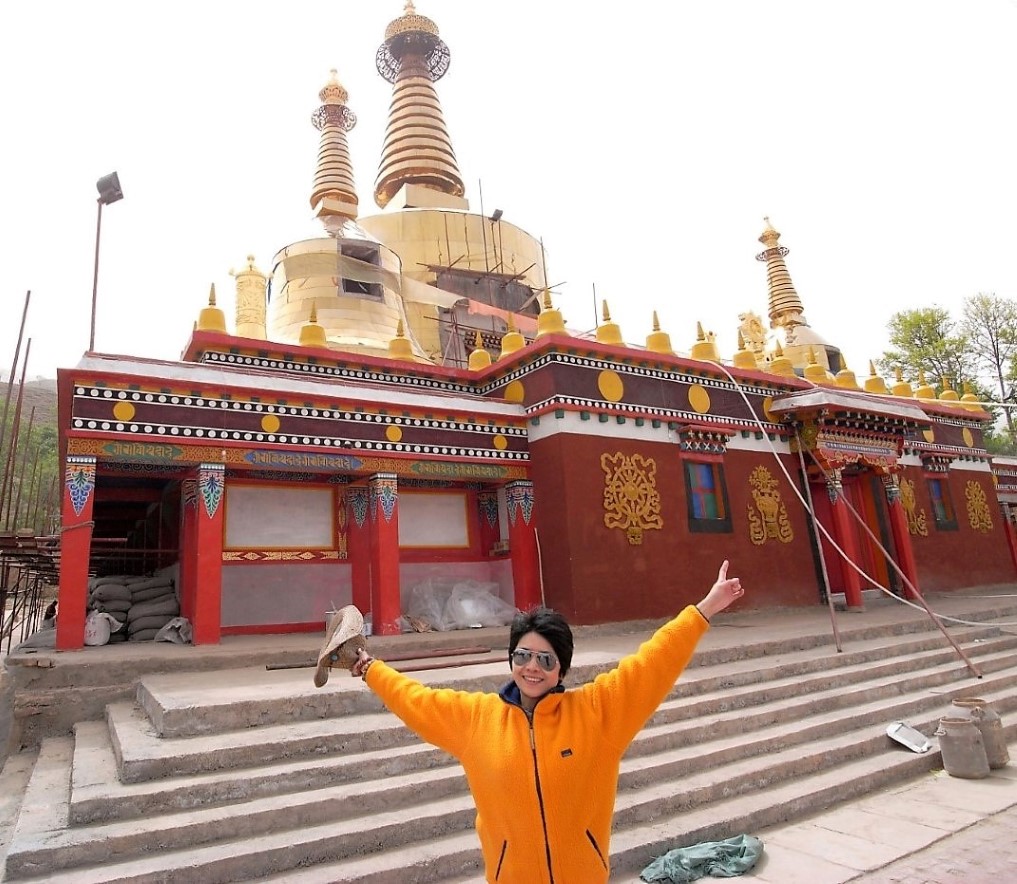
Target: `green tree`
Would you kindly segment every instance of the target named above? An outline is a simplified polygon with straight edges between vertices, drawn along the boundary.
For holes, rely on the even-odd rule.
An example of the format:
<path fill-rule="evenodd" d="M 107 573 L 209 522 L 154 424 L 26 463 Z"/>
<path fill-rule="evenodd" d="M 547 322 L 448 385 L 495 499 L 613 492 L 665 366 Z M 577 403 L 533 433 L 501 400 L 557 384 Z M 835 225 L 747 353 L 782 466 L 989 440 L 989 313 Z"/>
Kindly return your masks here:
<path fill-rule="evenodd" d="M 970 353 L 983 373 L 985 378 L 999 394 L 993 398 L 1007 400 L 1009 384 L 1013 377 L 1014 361 L 1017 356 L 1017 303 L 1009 299 L 999 297 L 992 293 L 980 293 L 965 299 L 961 329 L 968 341 Z M 1017 441 L 1014 419 L 1009 408 L 1003 410 L 1011 442 Z"/>
<path fill-rule="evenodd" d="M 891 349 L 884 352 L 879 362 L 880 369 L 891 376 L 899 366 L 905 379 L 915 384 L 922 373 L 932 385 L 941 386 L 944 377 L 949 378 L 958 389 L 965 382 L 976 384 L 977 378 L 974 360 L 969 351 L 969 342 L 964 332 L 945 309 L 938 306 L 897 312 L 891 317 L 888 326 Z"/>

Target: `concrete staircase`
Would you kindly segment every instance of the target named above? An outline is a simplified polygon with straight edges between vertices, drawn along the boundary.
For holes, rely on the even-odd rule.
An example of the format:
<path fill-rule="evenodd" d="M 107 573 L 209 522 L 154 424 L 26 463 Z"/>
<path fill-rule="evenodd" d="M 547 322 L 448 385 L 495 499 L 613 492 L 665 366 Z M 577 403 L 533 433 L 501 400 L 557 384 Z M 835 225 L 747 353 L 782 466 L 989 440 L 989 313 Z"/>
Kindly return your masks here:
<path fill-rule="evenodd" d="M 336 674 L 322 691 L 312 687 L 310 669 L 269 672 L 249 669 L 143 677 L 135 702 L 110 702 L 104 720 L 77 723 L 73 736 L 44 739 L 6 857 L 4 881 L 93 882 L 414 882 L 480 881 L 482 877 L 472 802 L 461 769 L 449 756 L 422 743 L 385 710 L 361 681 Z M 717 839 L 795 819 L 940 766 L 939 751 L 915 754 L 887 738 L 886 725 L 902 719 L 930 736 L 954 696 L 982 696 L 1001 714 L 1010 741 L 1017 731 L 1017 629 L 1000 629 L 992 621 L 1017 621 L 1017 603 L 1012 599 L 954 615 L 981 624 L 950 627 L 951 634 L 984 674 L 977 680 L 926 617 L 868 625 L 860 614 L 841 633 L 843 654 L 831 649 L 832 637 L 817 630 L 787 638 L 765 638 L 757 628 L 700 652 L 675 689 L 635 740 L 622 764 L 612 843 L 613 880 L 632 881 L 653 857 L 682 844 Z M 503 653 L 494 653 L 472 665 L 418 674 L 422 681 L 467 689 L 494 690 L 508 678 Z M 597 650 L 577 654 L 569 682 L 580 683 L 611 667 L 618 654 Z"/>

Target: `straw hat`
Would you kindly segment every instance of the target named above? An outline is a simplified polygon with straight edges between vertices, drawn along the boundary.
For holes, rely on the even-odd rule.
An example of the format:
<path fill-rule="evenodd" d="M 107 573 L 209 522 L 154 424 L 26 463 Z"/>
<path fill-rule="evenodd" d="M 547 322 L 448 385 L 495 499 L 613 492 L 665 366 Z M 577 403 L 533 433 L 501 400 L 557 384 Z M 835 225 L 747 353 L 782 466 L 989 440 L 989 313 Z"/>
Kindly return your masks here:
<path fill-rule="evenodd" d="M 348 669 L 352 667 L 358 658 L 358 650 L 366 646 L 366 641 L 363 635 L 364 621 L 362 613 L 354 605 L 348 605 L 335 612 L 331 618 L 326 631 L 326 635 L 318 655 L 314 682 L 316 687 L 321 687 L 328 681 L 329 669 L 339 667 Z"/>

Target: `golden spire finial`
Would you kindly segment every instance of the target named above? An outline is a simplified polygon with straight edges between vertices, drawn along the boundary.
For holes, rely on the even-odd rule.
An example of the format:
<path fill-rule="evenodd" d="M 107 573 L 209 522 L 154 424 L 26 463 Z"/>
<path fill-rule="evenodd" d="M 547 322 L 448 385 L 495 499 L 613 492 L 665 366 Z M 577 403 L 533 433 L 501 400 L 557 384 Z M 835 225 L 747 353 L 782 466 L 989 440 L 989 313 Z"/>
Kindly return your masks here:
<path fill-rule="evenodd" d="M 745 342 L 744 335 L 740 327 L 737 330 L 737 349 L 732 358 L 732 362 L 734 366 L 739 368 L 756 370 L 759 368 L 755 352 L 747 348 Z"/>
<path fill-rule="evenodd" d="M 923 369 L 919 369 L 917 387 L 914 392 L 915 398 L 928 399 L 935 399 L 936 395 L 934 387 L 928 383 Z"/>
<path fill-rule="evenodd" d="M 842 355 L 841 359 L 842 365 L 841 369 L 837 372 L 835 379 L 837 386 L 847 389 L 852 389 L 857 390 L 861 389 L 858 384 L 857 379 L 854 372 L 850 369 L 846 360 Z"/>
<path fill-rule="evenodd" d="M 567 334 L 561 311 L 552 307 L 550 289 L 546 287 L 543 291 L 542 309 L 537 318 L 537 338 L 550 334 Z"/>
<path fill-rule="evenodd" d="M 766 370 L 771 374 L 784 377 L 796 377 L 793 364 L 790 358 L 785 355 L 779 340 L 775 342 L 773 355 Z"/>
<path fill-rule="evenodd" d="M 411 341 L 405 337 L 404 326 L 401 316 L 397 322 L 396 335 L 389 342 L 389 354 L 391 358 L 403 361 L 416 361 L 413 353 Z"/>
<path fill-rule="evenodd" d="M 502 359 L 526 346 L 526 341 L 522 334 L 517 331 L 512 312 L 507 312 L 507 332 L 502 336 L 501 343 L 501 349 L 498 359 Z"/>
<path fill-rule="evenodd" d="M 404 337 L 404 325 L 401 317 L 397 322 L 396 337 Z"/>
<path fill-rule="evenodd" d="M 469 370 L 476 371 L 487 367 L 492 364 L 492 356 L 484 346 L 482 336 L 480 331 L 476 329 L 474 339 L 474 347 L 471 353 L 469 354 L 468 365 Z"/>
<path fill-rule="evenodd" d="M 951 402 L 958 402 L 960 397 L 956 390 L 953 388 L 951 376 L 943 375 L 941 379 L 942 390 L 939 396 L 940 400 Z"/>
<path fill-rule="evenodd" d="M 817 384 L 828 384 L 833 378 L 824 366 L 819 363 L 814 347 L 810 344 L 808 352 L 808 362 L 804 369 L 803 375 L 807 379 Z"/>
<path fill-rule="evenodd" d="M 316 302 L 312 300 L 308 322 L 301 327 L 299 341 L 300 345 L 310 347 L 327 348 L 328 344 L 325 330 L 317 321 Z"/>
<path fill-rule="evenodd" d="M 877 374 L 873 360 L 869 360 L 869 376 L 864 383 L 864 388 L 866 392 L 878 394 L 888 394 L 889 391 L 883 378 Z"/>
<path fill-rule="evenodd" d="M 653 310 L 653 322 L 651 334 L 646 337 L 646 349 L 652 352 L 670 355 L 674 355 L 669 335 L 665 332 L 661 331 L 657 310 Z"/>
<path fill-rule="evenodd" d="M 895 378 L 896 382 L 899 383 L 903 381 L 903 370 L 901 365 L 894 366 Z"/>
<path fill-rule="evenodd" d="M 196 325 L 196 331 L 211 331 L 225 333 L 226 329 L 224 312 L 216 306 L 215 284 L 211 283 L 208 299 L 208 305 L 201 310 Z"/>
<path fill-rule="evenodd" d="M 605 298 L 602 302 L 602 308 L 603 322 L 596 327 L 596 338 L 599 343 L 618 345 L 624 344 L 624 340 L 622 336 L 620 328 L 617 323 L 612 322 L 607 302 Z"/>
<path fill-rule="evenodd" d="M 690 354 L 691 358 L 704 361 L 719 362 L 720 358 L 712 333 L 709 336 L 704 332 L 701 321 L 697 321 L 697 338 L 691 349 Z"/>

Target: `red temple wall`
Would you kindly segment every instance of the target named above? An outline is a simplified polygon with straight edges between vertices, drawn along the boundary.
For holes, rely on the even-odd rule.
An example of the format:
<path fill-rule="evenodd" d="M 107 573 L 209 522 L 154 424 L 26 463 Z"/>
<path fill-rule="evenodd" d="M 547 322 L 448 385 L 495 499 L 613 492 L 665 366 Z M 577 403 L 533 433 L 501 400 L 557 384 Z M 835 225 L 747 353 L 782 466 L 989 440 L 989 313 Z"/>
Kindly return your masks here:
<path fill-rule="evenodd" d="M 558 434 L 532 443 L 531 450 L 546 603 L 580 624 L 666 617 L 701 599 L 716 578 L 719 566 L 726 557 L 731 561 L 731 573 L 741 576 L 749 590 L 744 607 L 817 604 L 820 597 L 805 515 L 772 457 L 762 452 L 730 451 L 723 457 L 732 528 L 731 533 L 692 533 L 689 528 L 683 465 L 678 445 L 567 434 Z M 652 458 L 656 463 L 656 487 L 660 494 L 661 530 L 644 530 L 641 545 L 631 545 L 624 530 L 604 526 L 604 476 L 600 455 L 618 453 Z M 747 509 L 752 499 L 748 475 L 759 465 L 766 466 L 778 484 L 794 537 L 788 544 L 771 539 L 759 546 L 750 541 Z"/>

